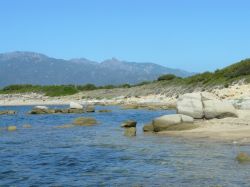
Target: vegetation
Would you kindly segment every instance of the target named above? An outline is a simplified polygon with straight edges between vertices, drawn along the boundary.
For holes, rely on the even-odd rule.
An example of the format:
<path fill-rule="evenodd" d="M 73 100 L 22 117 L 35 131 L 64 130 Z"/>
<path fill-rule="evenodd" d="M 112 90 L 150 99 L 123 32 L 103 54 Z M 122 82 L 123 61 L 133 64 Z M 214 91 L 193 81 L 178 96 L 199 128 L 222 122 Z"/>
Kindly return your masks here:
<path fill-rule="evenodd" d="M 0 93 L 4 94 L 15 93 L 21 93 L 30 92 L 43 93 L 48 96 L 60 96 L 71 95 L 79 92 L 80 91 L 87 91 L 101 89 L 127 88 L 128 88 L 150 84 L 157 82 L 164 86 L 171 84 L 178 85 L 186 85 L 206 87 L 217 86 L 229 87 L 233 82 L 238 82 L 239 80 L 243 80 L 250 84 L 250 59 L 247 59 L 227 67 L 220 70 L 216 70 L 215 72 L 206 72 L 199 74 L 194 75 L 186 78 L 181 78 L 176 76 L 172 74 L 168 74 L 160 76 L 156 81 L 144 81 L 140 83 L 133 85 L 128 84 L 124 84 L 116 86 L 112 85 L 101 86 L 97 86 L 93 84 L 77 85 L 52 85 L 46 86 L 25 84 L 23 85 L 11 85 L 4 88 L 0 90 Z"/>
<path fill-rule="evenodd" d="M 166 81 L 172 80 L 177 78 L 181 78 L 179 77 L 178 77 L 173 74 L 166 74 L 164 75 L 163 75 L 157 78 L 159 79 L 156 80 L 161 81 L 163 81 L 168 80 Z"/>

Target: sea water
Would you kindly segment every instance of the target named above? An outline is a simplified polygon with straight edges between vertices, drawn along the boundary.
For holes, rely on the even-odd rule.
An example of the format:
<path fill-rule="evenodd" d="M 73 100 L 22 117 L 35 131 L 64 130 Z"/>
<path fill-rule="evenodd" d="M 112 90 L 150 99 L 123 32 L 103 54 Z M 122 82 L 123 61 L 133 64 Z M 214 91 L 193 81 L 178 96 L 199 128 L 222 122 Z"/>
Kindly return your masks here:
<path fill-rule="evenodd" d="M 250 165 L 243 165 L 236 162 L 235 157 L 239 151 L 245 151 L 249 152 L 250 146 L 241 146 L 230 143 L 225 143 L 210 141 L 206 139 L 189 139 L 178 137 L 159 136 L 152 134 L 143 134 L 142 129 L 143 125 L 149 122 L 156 117 L 167 114 L 175 113 L 175 111 L 167 111 L 161 110 L 157 111 L 141 110 L 123 110 L 118 107 L 111 107 L 97 106 L 96 109 L 111 109 L 111 113 L 60 114 L 38 115 L 28 115 L 27 113 L 33 106 L 26 106 L 24 107 L 0 107 L 0 110 L 14 110 L 18 111 L 18 115 L 10 115 L 0 116 L 0 186 L 120 186 L 202 186 L 250 186 Z M 100 124 L 89 127 L 55 128 L 57 126 L 71 123 L 75 118 L 81 116 L 88 116 L 96 118 Z M 123 136 L 123 129 L 119 126 L 122 122 L 129 119 L 137 120 L 137 137 L 127 137 Z M 3 128 L 9 125 L 17 125 L 17 131 L 9 132 L 3 129 Z M 23 128 L 23 124 L 31 124 L 32 128 Z M 58 108 L 64 106 L 52 106 Z"/>

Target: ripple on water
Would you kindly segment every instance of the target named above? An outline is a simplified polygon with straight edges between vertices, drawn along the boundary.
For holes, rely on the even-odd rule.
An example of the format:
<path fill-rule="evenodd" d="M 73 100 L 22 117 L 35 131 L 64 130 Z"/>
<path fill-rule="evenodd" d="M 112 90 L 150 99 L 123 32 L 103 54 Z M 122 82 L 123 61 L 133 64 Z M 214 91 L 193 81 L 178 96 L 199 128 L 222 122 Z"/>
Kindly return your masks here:
<path fill-rule="evenodd" d="M 242 151 L 248 152 L 250 147 L 248 145 L 242 146 L 212 142 L 205 140 L 199 140 L 195 141 L 188 139 L 150 135 L 144 135 L 141 130 L 144 124 L 161 115 L 168 113 L 168 111 L 126 110 L 121 110 L 117 107 L 102 107 L 98 106 L 96 110 L 103 109 L 109 109 L 114 112 L 107 114 L 98 113 L 88 114 L 49 115 L 25 115 L 32 107 L 10 107 L 8 108 L 20 111 L 17 116 L 0 116 L 1 123 L 1 127 L 13 124 L 19 127 L 18 131 L 11 133 L 4 131 L 0 131 L 0 186 L 113 186 L 213 186 L 217 185 L 226 186 L 249 186 L 250 182 L 250 165 L 239 165 L 234 159 L 237 152 Z M 82 116 L 90 116 L 94 117 L 101 123 L 93 127 L 81 127 L 65 129 L 57 129 L 56 126 L 71 123 L 73 119 Z M 123 129 L 119 127 L 123 121 L 128 119 L 133 119 L 137 121 L 138 136 L 134 138 L 128 138 L 123 136 Z M 21 128 L 23 124 L 31 124 L 33 128 L 27 129 Z"/>

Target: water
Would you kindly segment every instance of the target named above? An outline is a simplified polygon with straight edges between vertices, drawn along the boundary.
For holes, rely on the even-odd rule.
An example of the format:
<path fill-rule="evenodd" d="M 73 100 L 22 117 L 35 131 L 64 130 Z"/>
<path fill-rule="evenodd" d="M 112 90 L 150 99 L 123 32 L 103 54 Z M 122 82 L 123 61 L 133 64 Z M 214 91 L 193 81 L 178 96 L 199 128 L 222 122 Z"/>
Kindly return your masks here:
<path fill-rule="evenodd" d="M 112 109 L 112 113 L 71 114 L 65 115 L 61 114 L 55 115 L 25 115 L 32 107 L 0 107 L 0 110 L 14 109 L 20 112 L 15 116 L 0 116 L 0 126 L 4 127 L 8 125 L 16 125 L 19 129 L 15 132 L 8 132 L 4 130 L 0 130 L 0 186 L 186 186 L 250 186 L 250 165 L 246 165 L 238 164 L 234 159 L 238 151 L 249 151 L 250 146 L 241 146 L 230 144 L 214 142 L 206 140 L 193 140 L 176 137 L 169 137 L 150 135 L 144 135 L 141 129 L 144 124 L 150 121 L 154 118 L 163 114 L 174 113 L 174 111 L 121 110 L 117 107 L 103 107 L 99 106 L 97 109 Z M 91 116 L 96 118 L 101 124 L 91 127 L 79 127 L 64 129 L 54 128 L 56 126 L 70 123 L 75 118 L 81 116 Z M 138 121 L 138 132 L 137 137 L 129 138 L 123 136 L 123 130 L 120 126 L 121 122 L 128 119 L 134 119 Z M 22 124 L 31 124 L 32 128 L 28 129 L 22 128 Z"/>

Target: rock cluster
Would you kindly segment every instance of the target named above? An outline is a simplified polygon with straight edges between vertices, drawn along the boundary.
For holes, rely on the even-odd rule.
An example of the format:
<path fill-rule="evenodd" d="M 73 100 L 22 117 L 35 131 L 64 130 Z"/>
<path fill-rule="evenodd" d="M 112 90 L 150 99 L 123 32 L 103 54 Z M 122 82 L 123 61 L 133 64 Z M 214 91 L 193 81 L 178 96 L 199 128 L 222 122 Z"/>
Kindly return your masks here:
<path fill-rule="evenodd" d="M 237 112 L 233 105 L 229 102 L 219 100 L 214 97 L 210 94 L 206 93 L 187 93 L 189 94 L 185 94 L 178 99 L 177 104 L 177 113 L 187 115 L 192 117 L 196 119 L 204 119 L 202 118 L 209 119 L 217 118 L 234 117 L 238 117 Z"/>
<path fill-rule="evenodd" d="M 93 106 L 88 106 L 84 107 L 81 105 L 77 103 L 71 102 L 70 105 L 70 107 L 65 109 L 51 109 L 45 106 L 36 106 L 28 113 L 31 114 L 58 114 L 77 113 L 94 112 L 95 112 L 95 107 Z"/>
<path fill-rule="evenodd" d="M 123 122 L 121 126 L 123 128 L 125 128 L 124 135 L 124 136 L 133 137 L 131 136 L 136 136 L 136 126 L 137 122 L 133 120 L 129 120 L 124 122 Z"/>
<path fill-rule="evenodd" d="M 166 115 L 159 117 L 155 119 L 150 123 L 144 126 L 143 129 L 144 132 L 150 132 L 171 131 L 186 130 L 195 128 L 198 126 L 194 122 L 195 119 L 215 119 L 213 118 L 219 119 L 228 117 L 232 117 L 234 118 L 238 117 L 237 111 L 231 103 L 219 100 L 213 95 L 209 93 L 189 93 L 185 94 L 178 98 L 177 105 L 177 114 L 170 115 Z"/>

